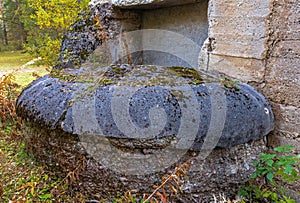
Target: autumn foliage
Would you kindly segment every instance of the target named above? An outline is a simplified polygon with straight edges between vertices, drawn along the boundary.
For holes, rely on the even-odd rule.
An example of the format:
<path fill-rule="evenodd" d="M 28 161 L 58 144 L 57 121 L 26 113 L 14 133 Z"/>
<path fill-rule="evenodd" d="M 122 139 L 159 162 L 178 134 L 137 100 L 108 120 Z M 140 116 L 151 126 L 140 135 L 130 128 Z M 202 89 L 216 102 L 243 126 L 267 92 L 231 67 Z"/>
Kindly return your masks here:
<path fill-rule="evenodd" d="M 14 77 L 15 77 L 13 73 L 9 73 L 11 74 L 4 75 L 1 77 L 0 82 L 0 117 L 1 121 L 5 121 L 10 120 L 16 118 L 15 104 L 18 93 L 16 89 L 18 86 L 19 85 L 14 82 L 13 83 Z"/>

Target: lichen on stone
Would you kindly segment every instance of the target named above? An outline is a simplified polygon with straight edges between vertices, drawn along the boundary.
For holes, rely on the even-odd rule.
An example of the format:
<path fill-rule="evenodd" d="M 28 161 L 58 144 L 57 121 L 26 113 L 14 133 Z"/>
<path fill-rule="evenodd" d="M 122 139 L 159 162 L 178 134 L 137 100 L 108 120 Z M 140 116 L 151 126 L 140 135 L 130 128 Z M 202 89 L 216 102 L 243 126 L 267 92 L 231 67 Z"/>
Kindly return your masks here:
<path fill-rule="evenodd" d="M 57 78 L 63 81 L 72 82 L 90 83 L 94 83 L 100 85 L 109 85 L 113 84 L 118 85 L 138 85 L 153 86 L 157 85 L 166 86 L 172 86 L 186 84 L 194 85 L 198 85 L 202 84 L 206 82 L 215 82 L 219 80 L 218 78 L 214 78 L 208 75 L 203 72 L 198 71 L 194 69 L 181 67 L 168 67 L 149 65 L 140 65 L 118 64 L 112 64 L 105 67 L 92 67 L 87 65 L 80 68 L 74 69 L 67 69 L 59 70 L 55 69 L 51 71 L 50 76 L 54 78 Z"/>

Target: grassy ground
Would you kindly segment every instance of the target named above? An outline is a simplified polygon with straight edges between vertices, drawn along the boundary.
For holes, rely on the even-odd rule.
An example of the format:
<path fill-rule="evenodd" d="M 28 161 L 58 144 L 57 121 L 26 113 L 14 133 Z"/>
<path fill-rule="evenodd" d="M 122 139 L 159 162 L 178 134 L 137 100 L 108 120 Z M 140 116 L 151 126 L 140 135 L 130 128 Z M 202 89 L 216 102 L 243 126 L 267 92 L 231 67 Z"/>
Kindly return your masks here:
<path fill-rule="evenodd" d="M 40 76 L 48 73 L 46 66 L 28 65 L 24 65 L 28 62 L 34 59 L 29 55 L 20 51 L 16 51 L 14 52 L 0 52 L 0 127 L 0 202 L 18 203 L 29 202 L 76 202 L 67 193 L 67 188 L 62 180 L 58 178 L 36 162 L 33 157 L 28 156 L 25 151 L 25 147 L 22 141 L 23 137 L 20 127 L 21 122 L 16 118 L 14 113 L 15 109 L 15 100 L 19 92 L 29 83 Z M 16 77 L 11 80 L 5 77 L 11 74 Z M 13 93 L 14 97 L 8 96 L 12 91 Z M 19 84 L 18 88 L 15 83 Z"/>
<path fill-rule="evenodd" d="M 38 77 L 47 74 L 49 67 L 28 63 L 35 61 L 29 54 L 18 51 L 0 52 L 0 203 L 54 202 L 85 202 L 85 197 L 79 193 L 70 192 L 66 183 L 64 177 L 58 178 L 46 168 L 42 166 L 32 157 L 27 154 L 25 149 L 24 140 L 21 128 L 21 121 L 15 116 L 15 102 L 18 95 L 27 85 Z"/>
<path fill-rule="evenodd" d="M 0 63 L 1 71 L 11 71 L 22 66 L 23 65 L 27 62 L 33 59 L 29 54 L 24 53 L 21 51 L 10 51 L 6 52 L 0 52 Z"/>
<path fill-rule="evenodd" d="M 0 202 L 7 202 L 11 201 L 16 202 L 40 202 L 38 201 L 50 202 L 54 195 L 50 192 L 60 183 L 60 179 L 56 178 L 55 176 L 50 174 L 35 162 L 33 158 L 28 156 L 24 150 L 24 145 L 20 139 L 21 135 L 17 133 L 17 132 L 13 125 L 11 125 L 1 130 L 0 149 L 0 169 L 1 173 L 0 178 L 2 186 L 0 193 Z"/>
<path fill-rule="evenodd" d="M 14 72 L 15 78 L 16 76 L 15 82 L 19 84 L 22 87 L 24 87 L 29 83 L 34 80 L 37 76 L 41 76 L 47 74 L 48 72 L 49 67 L 45 66 L 39 66 L 35 64 L 29 65 L 25 65 L 30 61 L 34 60 L 30 55 L 21 51 L 11 51 L 7 52 L 0 52 L 0 77 L 1 77 L 10 73 Z"/>

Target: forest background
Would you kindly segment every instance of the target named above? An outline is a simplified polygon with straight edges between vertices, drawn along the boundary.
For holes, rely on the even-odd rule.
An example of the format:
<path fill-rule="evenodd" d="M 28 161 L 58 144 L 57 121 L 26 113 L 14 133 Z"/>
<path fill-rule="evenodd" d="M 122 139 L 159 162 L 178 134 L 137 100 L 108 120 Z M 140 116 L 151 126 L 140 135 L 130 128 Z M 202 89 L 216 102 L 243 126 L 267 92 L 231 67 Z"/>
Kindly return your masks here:
<path fill-rule="evenodd" d="M 41 63 L 52 66 L 59 53 L 62 38 L 72 23 L 76 21 L 76 17 L 81 10 L 87 7 L 89 0 L 0 0 L 0 9 L 1 13 L 0 18 L 0 52 L 6 51 L 23 50 L 35 57 L 42 57 Z"/>

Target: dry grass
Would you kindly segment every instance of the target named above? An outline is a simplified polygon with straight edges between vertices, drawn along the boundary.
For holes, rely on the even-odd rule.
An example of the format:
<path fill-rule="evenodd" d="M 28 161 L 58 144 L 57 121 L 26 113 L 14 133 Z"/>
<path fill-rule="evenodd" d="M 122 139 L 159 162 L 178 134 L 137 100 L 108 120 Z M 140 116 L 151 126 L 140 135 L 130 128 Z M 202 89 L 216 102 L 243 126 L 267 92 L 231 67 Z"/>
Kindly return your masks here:
<path fill-rule="evenodd" d="M 19 93 L 15 90 L 18 86 L 19 85 L 12 81 L 15 79 L 15 78 L 13 74 L 9 74 L 1 77 L 0 82 L 0 117 L 1 121 L 5 121 L 9 119 L 12 119 L 16 117 L 15 108 L 15 101 L 18 94 Z"/>
<path fill-rule="evenodd" d="M 0 80 L 0 202 L 20 203 L 25 202 L 84 202 L 84 197 L 80 194 L 74 194 L 70 195 L 67 184 L 67 178 L 63 179 L 58 178 L 36 162 L 33 157 L 28 156 L 25 149 L 22 132 L 20 128 L 21 123 L 16 115 L 15 106 L 16 99 L 19 93 L 18 88 L 20 86 L 13 81 L 15 77 L 13 73 L 2 76 Z"/>
<path fill-rule="evenodd" d="M 37 163 L 34 158 L 27 155 L 24 144 L 22 141 L 22 137 L 21 132 L 12 125 L 7 125 L 6 128 L 1 130 L 0 135 L 0 202 L 22 203 L 23 202 L 84 202 L 84 197 L 80 194 L 71 194 L 65 181 L 51 173 L 45 168 Z"/>
<path fill-rule="evenodd" d="M 0 202 L 20 203 L 27 202 L 84 202 L 84 197 L 80 194 L 74 194 L 70 195 L 66 181 L 58 178 L 36 162 L 33 157 L 28 156 L 25 150 L 22 133 L 20 129 L 21 123 L 16 114 L 16 109 L 15 105 L 16 99 L 20 92 L 20 85 L 25 86 L 34 79 L 36 79 L 36 75 L 28 77 L 32 72 L 28 71 L 28 67 L 21 66 L 17 68 L 21 63 L 16 62 L 11 64 L 9 68 L 3 69 L 2 64 L 6 65 L 15 59 L 20 57 L 20 53 L 15 56 L 10 56 L 6 53 L 0 53 L 0 70 L 11 70 L 11 73 L 6 73 L 0 76 Z M 30 59 L 26 56 L 22 62 L 25 62 Z M 24 68 L 21 72 L 17 72 L 21 67 Z M 19 78 L 21 73 L 24 79 Z M 26 74 L 22 74 L 24 69 Z M 15 81 L 21 81 L 19 84 Z"/>

